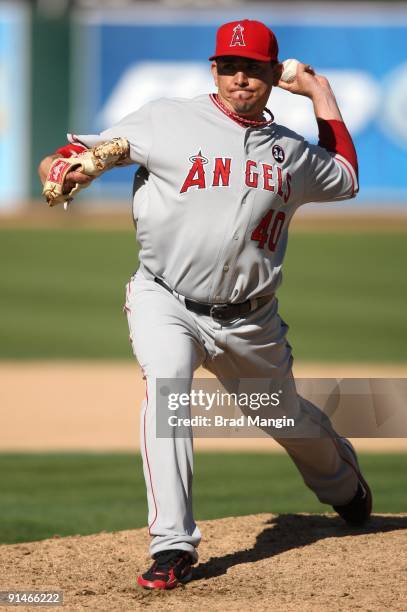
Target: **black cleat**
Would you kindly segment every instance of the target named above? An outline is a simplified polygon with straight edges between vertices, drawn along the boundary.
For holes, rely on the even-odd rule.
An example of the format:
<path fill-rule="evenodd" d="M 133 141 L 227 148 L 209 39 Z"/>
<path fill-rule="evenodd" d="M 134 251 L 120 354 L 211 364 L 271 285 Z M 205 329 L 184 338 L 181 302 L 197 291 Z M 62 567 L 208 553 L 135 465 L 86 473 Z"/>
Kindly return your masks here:
<path fill-rule="evenodd" d="M 195 563 L 192 557 L 188 552 L 181 550 L 167 550 L 158 552 L 154 557 L 154 562 L 148 571 L 138 577 L 137 583 L 144 588 L 149 589 L 170 589 L 174 588 L 180 584 L 184 584 L 192 579 L 192 565 Z"/>
<path fill-rule="evenodd" d="M 351 501 L 346 504 L 333 506 L 334 510 L 345 520 L 348 525 L 358 527 L 364 525 L 369 520 L 372 509 L 372 495 L 369 487 L 363 479 L 363 483 L 359 481 L 357 492 Z"/>

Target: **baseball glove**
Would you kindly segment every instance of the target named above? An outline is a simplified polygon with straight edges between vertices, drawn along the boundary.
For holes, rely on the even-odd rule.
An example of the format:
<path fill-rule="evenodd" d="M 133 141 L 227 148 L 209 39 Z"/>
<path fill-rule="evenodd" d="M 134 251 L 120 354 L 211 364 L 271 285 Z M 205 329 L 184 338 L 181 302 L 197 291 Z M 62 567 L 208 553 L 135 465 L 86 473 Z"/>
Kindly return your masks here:
<path fill-rule="evenodd" d="M 126 139 L 119 137 L 102 143 L 83 152 L 75 156 L 67 158 L 63 157 L 55 159 L 51 165 L 43 187 L 43 195 L 48 203 L 51 207 L 61 203 L 70 202 L 78 191 L 86 186 L 77 183 L 68 193 L 63 193 L 65 177 L 70 170 L 78 170 L 87 175 L 94 177 L 98 176 L 115 166 L 124 165 L 129 161 L 129 152 L 130 148 L 129 143 Z"/>

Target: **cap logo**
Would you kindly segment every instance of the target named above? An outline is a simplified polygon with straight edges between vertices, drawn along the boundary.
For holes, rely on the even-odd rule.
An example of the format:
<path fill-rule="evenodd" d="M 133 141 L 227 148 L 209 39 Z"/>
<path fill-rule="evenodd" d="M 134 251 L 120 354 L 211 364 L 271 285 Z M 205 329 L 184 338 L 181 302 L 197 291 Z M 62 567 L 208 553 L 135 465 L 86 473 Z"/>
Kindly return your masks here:
<path fill-rule="evenodd" d="M 241 24 L 237 24 L 233 29 L 233 35 L 231 40 L 230 47 L 241 46 L 246 46 L 243 35 L 244 28 Z"/>

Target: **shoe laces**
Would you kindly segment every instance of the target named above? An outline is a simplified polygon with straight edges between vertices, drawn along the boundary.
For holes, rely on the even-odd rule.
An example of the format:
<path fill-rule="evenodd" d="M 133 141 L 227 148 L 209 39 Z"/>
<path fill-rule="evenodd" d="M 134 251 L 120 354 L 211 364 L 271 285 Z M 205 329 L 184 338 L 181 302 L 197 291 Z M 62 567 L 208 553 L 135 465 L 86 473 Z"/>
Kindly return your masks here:
<path fill-rule="evenodd" d="M 170 569 L 183 553 L 185 551 L 175 550 L 171 550 L 165 551 L 158 552 L 155 556 L 154 570 L 166 571 Z"/>

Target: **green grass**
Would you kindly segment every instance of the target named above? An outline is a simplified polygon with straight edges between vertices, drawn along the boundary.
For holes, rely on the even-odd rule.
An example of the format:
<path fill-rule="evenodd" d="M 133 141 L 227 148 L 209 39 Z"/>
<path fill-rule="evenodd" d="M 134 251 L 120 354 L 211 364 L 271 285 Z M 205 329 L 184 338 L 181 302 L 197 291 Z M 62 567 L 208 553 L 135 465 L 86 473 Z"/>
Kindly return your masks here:
<path fill-rule="evenodd" d="M 146 524 L 145 489 L 139 455 L 115 454 L 1 454 L 0 459 L 0 543 L 32 541 L 57 535 L 85 534 L 141 527 Z M 330 507 L 319 503 L 311 492 L 305 487 L 299 474 L 287 456 L 267 454 L 237 454 L 198 453 L 195 458 L 194 509 L 196 519 L 200 520 L 262 512 L 279 513 L 312 512 L 318 513 L 330 511 Z M 407 490 L 405 486 L 405 473 L 407 457 L 403 455 L 366 455 L 361 456 L 362 467 L 374 491 L 376 512 L 391 513 L 407 512 Z"/>
<path fill-rule="evenodd" d="M 407 260 L 407 240 L 405 234 L 339 234 L 294 234 L 289 245 L 285 269 L 285 279 L 280 296 L 280 312 L 292 328 L 290 335 L 296 358 L 304 360 L 383 362 L 387 361 L 402 362 L 407 360 L 407 350 L 403 338 L 407 337 L 407 277 L 404 264 Z"/>
<path fill-rule="evenodd" d="M 0 336 L 0 359 L 57 359 L 61 358 L 118 359 L 131 358 L 126 320 L 122 313 L 125 283 L 137 266 L 137 250 L 133 231 L 51 230 L 21 230 L 1 229 L 0 234 Z M 290 326 L 289 340 L 293 346 L 296 358 L 303 360 L 401 362 L 407 360 L 405 341 L 407 334 L 407 276 L 404 269 L 407 258 L 407 242 L 405 234 L 299 233 L 291 236 L 284 272 L 284 283 L 279 293 L 281 314 Z"/>
<path fill-rule="evenodd" d="M 18 230 L 4 230 L 0 232 L 0 252 L 3 263 L 0 274 L 1 299 L 0 306 L 0 357 L 13 359 L 48 358 L 125 358 L 131 356 L 128 339 L 127 323 L 122 312 L 125 284 L 138 265 L 135 237 L 132 232 L 104 232 L 80 230 L 53 230 L 40 231 Z"/>

